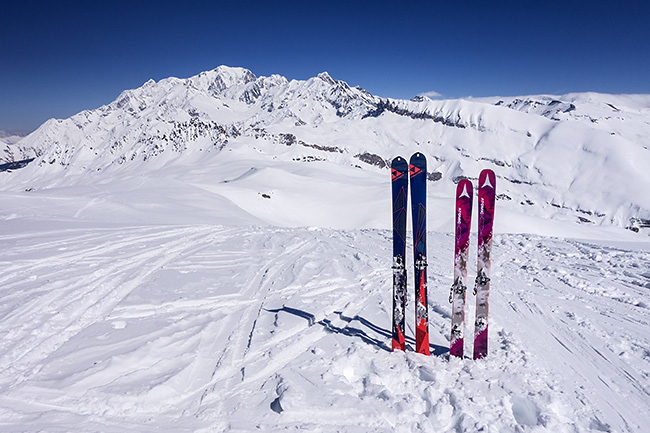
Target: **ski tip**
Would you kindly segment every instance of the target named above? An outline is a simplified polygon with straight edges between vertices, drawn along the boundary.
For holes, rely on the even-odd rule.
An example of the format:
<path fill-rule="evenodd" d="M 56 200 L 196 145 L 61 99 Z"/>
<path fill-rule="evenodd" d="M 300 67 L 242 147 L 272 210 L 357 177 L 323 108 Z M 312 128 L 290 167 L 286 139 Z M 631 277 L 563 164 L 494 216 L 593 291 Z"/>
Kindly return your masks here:
<path fill-rule="evenodd" d="M 412 178 L 416 177 L 420 174 L 426 173 L 427 165 L 425 156 L 421 153 L 417 153 L 413 154 L 410 160 L 409 165 L 409 169 L 410 177 Z M 426 176 L 422 177 L 426 179 Z"/>
<path fill-rule="evenodd" d="M 396 156 L 396 157 L 392 159 L 391 166 L 393 168 L 401 168 L 407 165 L 407 161 L 402 157 L 400 156 Z"/>
<path fill-rule="evenodd" d="M 410 159 L 410 162 L 413 166 L 413 164 L 418 162 L 421 163 L 426 163 L 426 159 L 425 155 L 419 152 L 417 152 L 413 154 Z"/>
<path fill-rule="evenodd" d="M 496 176 L 493 170 L 489 169 L 485 169 L 480 172 L 479 178 L 479 188 L 486 188 L 486 187 L 490 188 L 495 189 L 496 183 Z"/>
<path fill-rule="evenodd" d="M 472 182 L 468 179 L 461 179 L 458 183 L 456 191 L 456 198 L 467 198 L 471 199 L 473 196 L 473 187 Z"/>

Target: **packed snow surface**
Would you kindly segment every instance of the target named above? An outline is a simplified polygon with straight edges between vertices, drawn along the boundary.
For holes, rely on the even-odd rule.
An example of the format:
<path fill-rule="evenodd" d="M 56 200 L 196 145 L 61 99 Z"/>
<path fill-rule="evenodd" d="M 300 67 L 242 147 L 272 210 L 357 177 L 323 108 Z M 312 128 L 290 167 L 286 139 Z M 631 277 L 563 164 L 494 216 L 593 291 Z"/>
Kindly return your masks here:
<path fill-rule="evenodd" d="M 364 432 L 645 432 L 650 422 L 650 257 L 647 138 L 650 97 L 586 94 L 458 101 L 385 101 L 323 74 L 301 83 L 276 76 L 258 78 L 244 69 L 222 67 L 186 80 L 172 78 L 123 93 L 114 103 L 64 120 L 52 120 L 16 144 L 39 155 L 28 167 L 0 173 L 0 432 L 240 432 L 263 431 Z M 489 354 L 482 360 L 448 358 L 451 310 L 448 300 L 453 274 L 453 191 L 460 176 L 475 179 L 485 166 L 497 173 L 497 195 L 491 281 Z M 383 165 L 397 154 L 408 158 L 416 150 L 428 157 L 428 274 L 431 357 L 414 353 L 413 277 L 408 279 L 407 352 L 390 352 L 392 293 L 392 243 L 389 170 Z M 465 353 L 471 355 L 475 301 L 470 289 L 467 294 Z M 470 244 L 469 281 L 476 272 L 476 225 Z"/>
<path fill-rule="evenodd" d="M 269 228 L 208 225 L 54 227 L 19 230 L 9 224 L 0 235 L 2 264 L 0 374 L 0 431 L 348 431 L 456 431 L 643 432 L 647 426 L 649 397 L 648 308 L 650 244 L 571 240 L 529 235 L 495 235 L 490 318 L 490 352 L 486 360 L 448 359 L 450 307 L 447 301 L 454 241 L 449 233 L 429 234 L 431 358 L 413 352 L 413 298 L 409 303 L 406 353 L 390 353 L 391 265 L 390 231 L 383 230 L 335 230 L 315 228 Z M 469 295 L 466 322 L 471 322 L 474 305 Z"/>

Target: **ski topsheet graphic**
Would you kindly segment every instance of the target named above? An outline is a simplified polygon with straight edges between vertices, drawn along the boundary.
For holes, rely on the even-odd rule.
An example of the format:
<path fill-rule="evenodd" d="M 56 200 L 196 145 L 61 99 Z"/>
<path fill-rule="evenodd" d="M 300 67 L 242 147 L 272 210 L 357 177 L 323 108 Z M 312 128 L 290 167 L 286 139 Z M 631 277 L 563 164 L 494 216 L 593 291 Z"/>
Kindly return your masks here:
<path fill-rule="evenodd" d="M 411 199 L 413 230 L 414 269 L 415 295 L 416 304 L 415 313 L 416 337 L 416 352 L 428 355 L 430 354 L 429 344 L 428 321 L 427 280 L 426 226 L 426 159 L 424 155 L 418 152 L 410 158 L 409 175 L 411 186 Z"/>
<path fill-rule="evenodd" d="M 408 166 L 406 160 L 397 156 L 392 162 L 391 168 L 392 182 L 393 239 L 393 301 L 392 334 L 392 350 L 405 350 L 405 314 L 407 281 L 405 264 L 406 242 L 407 207 L 408 175 Z"/>
<path fill-rule="evenodd" d="M 467 285 L 467 263 L 470 234 L 472 210 L 473 188 L 471 181 L 464 179 L 458 183 L 456 191 L 455 224 L 454 279 L 449 298 L 450 303 L 452 303 L 452 324 L 450 342 L 450 355 L 463 358 L 464 336 L 464 323 L 465 297 Z"/>
<path fill-rule="evenodd" d="M 488 345 L 488 313 L 489 305 L 488 301 L 490 286 L 490 270 L 493 227 L 496 186 L 496 176 L 492 170 L 486 169 L 480 172 L 478 188 L 478 251 L 477 274 L 474 291 L 476 295 L 476 312 L 474 346 L 474 359 L 482 358 L 487 355 Z"/>

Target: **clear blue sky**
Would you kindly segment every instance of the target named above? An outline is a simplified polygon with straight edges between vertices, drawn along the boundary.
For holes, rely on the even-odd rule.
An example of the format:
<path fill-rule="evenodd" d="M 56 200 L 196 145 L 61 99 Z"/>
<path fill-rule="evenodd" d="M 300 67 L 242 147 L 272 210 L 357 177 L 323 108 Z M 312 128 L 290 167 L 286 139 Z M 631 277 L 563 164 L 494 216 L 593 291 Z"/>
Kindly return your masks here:
<path fill-rule="evenodd" d="M 650 5 L 645 1 L 537 1 L 527 0 L 505 1 L 325 1 L 152 1 L 14 1 L 0 0 L 0 131 L 30 131 L 49 118 L 65 118 L 85 109 L 96 108 L 115 99 L 122 90 L 138 87 L 151 78 L 188 77 L 222 64 L 247 68 L 258 76 L 278 73 L 290 79 L 306 79 L 324 71 L 352 85 L 359 85 L 380 96 L 408 98 L 433 90 L 446 98 L 593 91 L 608 93 L 650 93 Z"/>

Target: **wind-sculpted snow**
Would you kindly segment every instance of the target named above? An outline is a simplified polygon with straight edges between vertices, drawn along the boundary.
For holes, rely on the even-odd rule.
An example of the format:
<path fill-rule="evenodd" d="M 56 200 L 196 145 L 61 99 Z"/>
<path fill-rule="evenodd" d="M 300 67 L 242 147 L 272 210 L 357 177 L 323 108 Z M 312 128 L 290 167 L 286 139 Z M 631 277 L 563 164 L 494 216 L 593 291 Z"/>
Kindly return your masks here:
<path fill-rule="evenodd" d="M 440 233 L 429 236 L 430 333 L 432 358 L 413 353 L 413 290 L 409 288 L 406 353 L 390 353 L 391 270 L 390 233 L 385 230 L 334 230 L 207 226 L 52 226 L 26 230 L 4 227 L 0 235 L 0 333 L 0 431 L 209 432 L 278 431 L 573 432 L 644 432 L 648 422 L 650 356 L 648 293 L 650 244 L 586 242 L 528 235 L 495 235 L 491 303 L 490 352 L 486 360 L 448 359 L 450 308 L 447 299 L 452 277 L 453 235 Z M 468 318 L 473 316 L 474 301 L 469 295 Z"/>

